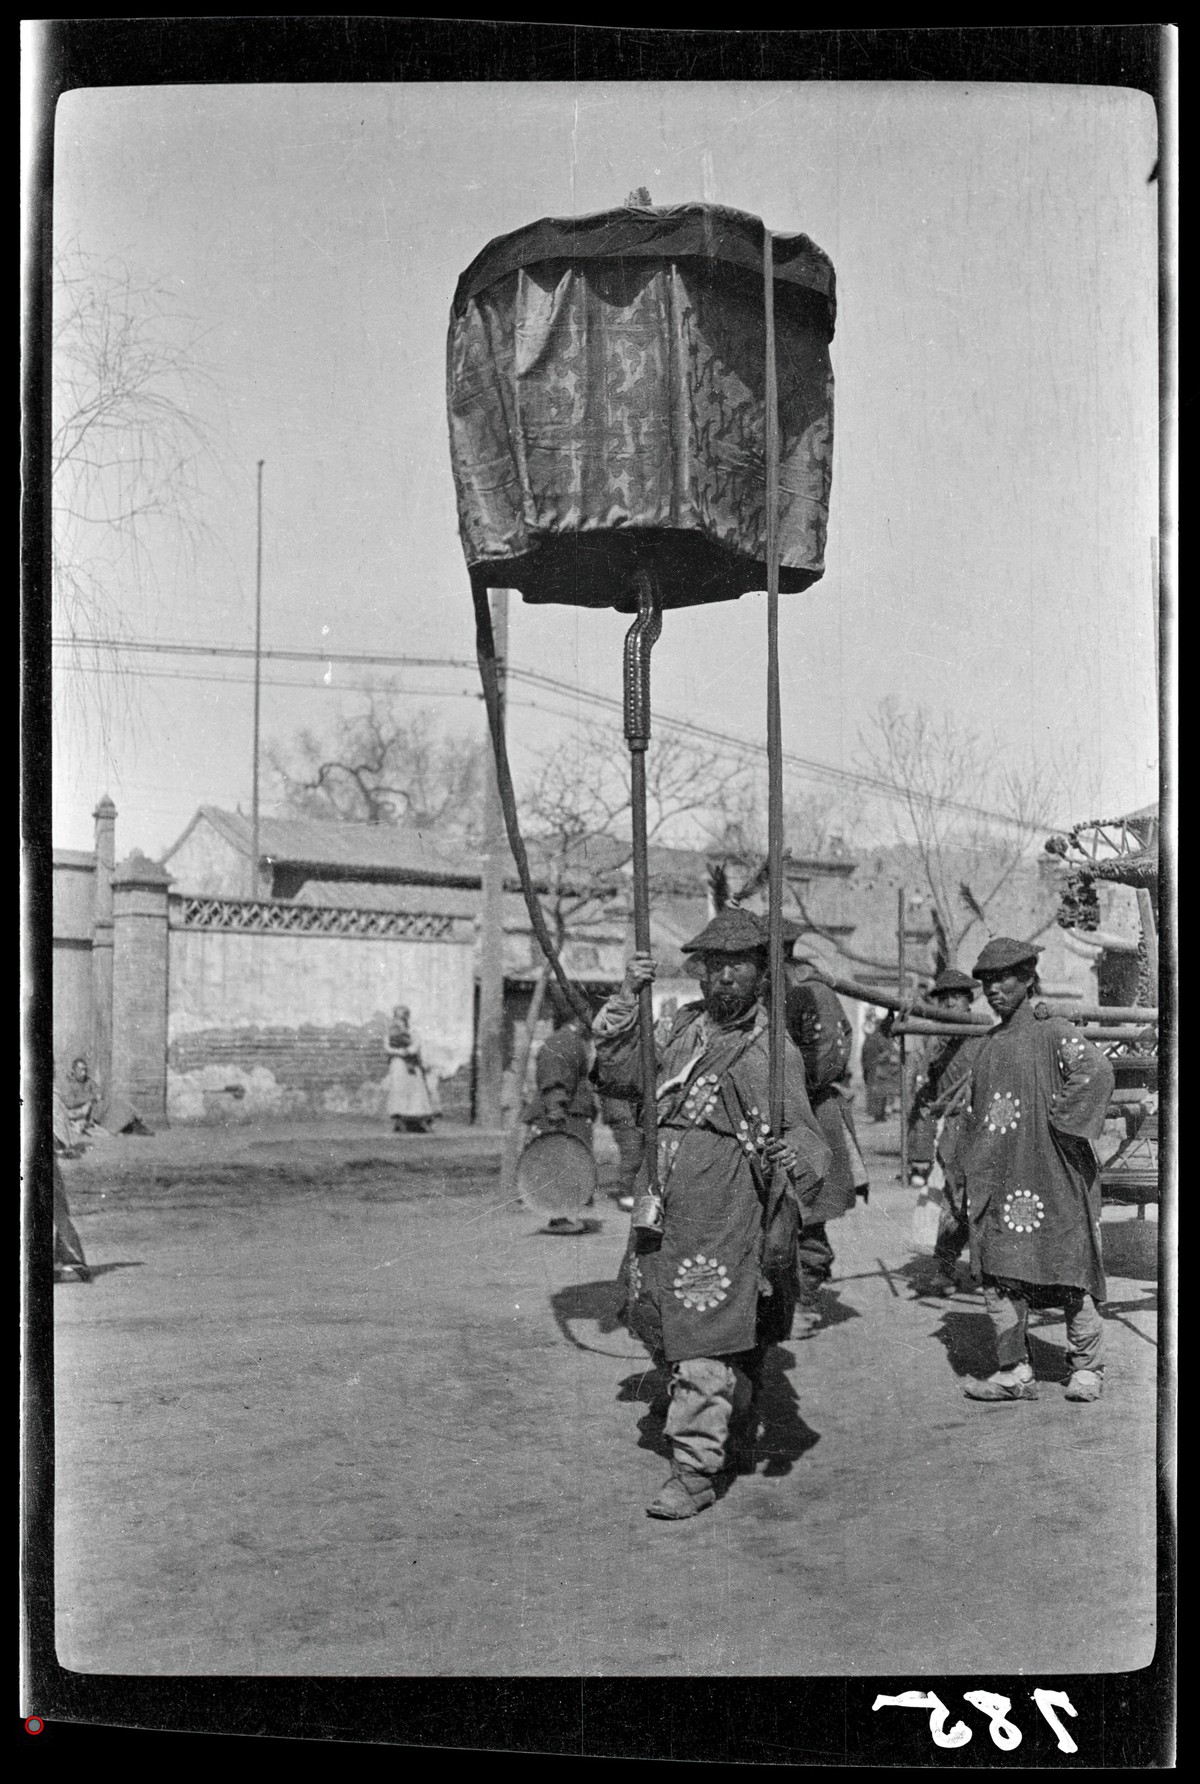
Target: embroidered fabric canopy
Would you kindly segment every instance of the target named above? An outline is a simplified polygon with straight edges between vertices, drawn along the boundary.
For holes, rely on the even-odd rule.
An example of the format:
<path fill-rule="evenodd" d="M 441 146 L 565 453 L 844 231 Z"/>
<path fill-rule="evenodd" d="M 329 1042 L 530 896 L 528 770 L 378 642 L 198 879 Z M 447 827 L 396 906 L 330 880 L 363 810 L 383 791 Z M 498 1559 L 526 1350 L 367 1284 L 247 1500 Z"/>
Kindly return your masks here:
<path fill-rule="evenodd" d="M 759 218 L 708 204 L 670 207 L 625 207 L 575 219 L 545 219 L 490 243 L 463 273 L 454 298 L 448 344 L 448 411 L 461 540 L 474 584 L 518 588 L 527 600 L 637 611 L 637 562 L 650 564 L 666 608 L 726 600 L 766 586 L 764 230 Z M 835 315 L 834 272 L 828 257 L 804 235 L 772 237 L 779 420 L 779 588 L 800 591 L 821 577 L 831 478 L 833 382 L 829 354 Z"/>

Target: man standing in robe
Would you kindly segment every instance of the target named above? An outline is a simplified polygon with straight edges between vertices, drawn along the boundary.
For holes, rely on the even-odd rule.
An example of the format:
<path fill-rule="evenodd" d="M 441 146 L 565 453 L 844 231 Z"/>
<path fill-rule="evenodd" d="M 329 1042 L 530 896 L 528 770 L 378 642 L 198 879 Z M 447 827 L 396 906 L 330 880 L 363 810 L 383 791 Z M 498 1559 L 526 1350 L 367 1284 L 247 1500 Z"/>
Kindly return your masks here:
<path fill-rule="evenodd" d="M 808 1103 L 832 1154 L 823 1185 L 812 1204 L 806 1205 L 798 1247 L 801 1310 L 809 1325 L 817 1323 L 819 1291 L 830 1278 L 835 1255 L 827 1233 L 827 1223 L 854 1210 L 857 1194 L 867 1191 L 868 1179 L 842 1087 L 851 1059 L 853 1031 L 834 990 L 821 979 L 812 961 L 792 954 L 785 966 L 787 1033 L 803 1058 Z M 784 947 L 791 950 L 802 932 L 796 924 L 783 919 Z"/>
<path fill-rule="evenodd" d="M 878 1125 L 887 1119 L 890 1098 L 898 1091 L 899 1050 L 884 1019 L 867 1028 L 861 1051 L 861 1067 L 866 1095 L 867 1112 L 870 1119 Z M 867 1017 L 868 1024 L 874 1019 Z"/>
<path fill-rule="evenodd" d="M 808 1104 L 801 1058 L 785 1040 L 783 1132 L 772 1136 L 769 1124 L 769 1045 L 763 993 L 767 952 L 761 925 L 749 912 L 724 909 L 683 950 L 700 958 L 702 1003 L 686 1005 L 657 1030 L 658 1181 L 662 1200 L 662 1232 L 634 1229 L 622 1268 L 629 1326 L 672 1371 L 666 1431 L 674 1455 L 671 1476 L 646 1511 L 655 1518 L 687 1519 L 712 1504 L 729 1460 L 732 1423 L 753 1410 L 767 1346 L 788 1337 L 795 1305 L 799 1206 L 818 1194 L 830 1154 Z M 593 1023 L 597 1081 L 603 1094 L 641 1098 L 637 991 L 654 978 L 650 956 L 636 955 L 627 968 L 623 990 L 605 1004 Z"/>
<path fill-rule="evenodd" d="M 1106 1294 L 1101 1252 L 1099 1164 L 1096 1151 L 1114 1082 L 1113 1068 L 1101 1052 L 1064 1019 L 1038 1019 L 1029 999 L 1037 990 L 1036 946 L 998 937 L 986 945 L 972 972 L 1000 1023 L 982 1037 L 972 1064 L 969 1125 L 962 1153 L 969 1202 L 972 1273 L 981 1279 L 996 1341 L 997 1371 L 984 1381 L 968 1380 L 963 1390 L 969 1398 L 995 1401 L 1037 1398 L 1025 1335 L 1029 1308 L 1064 1307 L 1070 1370 L 1065 1396 L 1072 1401 L 1097 1401 L 1103 1387 L 1103 1329 L 1098 1309 Z"/>
<path fill-rule="evenodd" d="M 582 1021 L 571 1008 L 556 1002 L 554 1006 L 556 1027 L 540 1048 L 535 1065 L 536 1092 L 521 1114 L 530 1130 L 530 1139 L 545 1133 L 566 1133 L 592 1151 L 597 1103 L 589 1078 L 591 1052 Z M 563 1236 L 576 1235 L 587 1231 L 585 1221 L 567 1216 L 556 1216 L 548 1221 L 547 1231 Z"/>
<path fill-rule="evenodd" d="M 386 1112 L 391 1121 L 393 1132 L 429 1132 L 435 1111 L 418 1039 L 411 1028 L 411 1012 L 407 1006 L 395 1006 L 385 1045 L 389 1063 L 386 1085 Z"/>
<path fill-rule="evenodd" d="M 971 1067 L 983 1036 L 979 1034 L 930 1038 L 916 1074 L 909 1116 L 909 1160 L 921 1183 L 928 1182 L 935 1160 L 942 1167 L 942 1208 L 935 1248 L 935 1271 L 924 1293 L 949 1297 L 957 1288 L 956 1261 L 970 1241 L 965 1179 L 960 1158 L 968 1104 Z M 976 988 L 974 978 L 955 969 L 944 969 L 925 995 L 946 1014 L 947 1019 L 969 1015 Z"/>

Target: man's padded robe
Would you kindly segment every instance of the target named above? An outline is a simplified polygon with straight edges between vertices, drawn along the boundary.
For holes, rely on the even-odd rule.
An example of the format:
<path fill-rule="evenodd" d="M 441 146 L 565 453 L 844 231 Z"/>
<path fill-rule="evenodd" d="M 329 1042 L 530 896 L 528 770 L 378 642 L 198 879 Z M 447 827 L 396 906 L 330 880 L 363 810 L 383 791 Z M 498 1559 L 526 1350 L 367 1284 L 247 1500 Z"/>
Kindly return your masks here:
<path fill-rule="evenodd" d="M 946 1176 L 956 1187 L 961 1184 L 963 1173 L 960 1157 L 962 1151 L 964 1123 L 967 1119 L 972 1064 L 982 1039 L 982 1034 L 938 1040 L 926 1053 L 922 1063 L 921 1080 L 913 1100 L 910 1117 L 910 1139 L 919 1122 L 926 1124 L 934 1139 L 927 1152 L 912 1152 L 913 1158 L 937 1158 Z M 938 1135 L 938 1114 L 944 1116 Z"/>
<path fill-rule="evenodd" d="M 766 1015 L 758 1004 L 736 1024 L 717 1025 L 699 1005 L 690 1005 L 656 1033 L 658 1060 L 658 1178 L 665 1212 L 662 1238 L 633 1231 L 622 1267 L 630 1329 L 671 1363 L 697 1357 L 736 1355 L 787 1336 L 795 1309 L 799 1202 L 807 1206 L 818 1193 L 831 1156 L 807 1102 L 802 1061 L 792 1045 L 785 1042 L 783 1136 L 799 1158 L 793 1178 L 768 1169 L 762 1152 L 769 1133 L 769 1054 Z M 595 1021 L 596 1081 L 603 1094 L 638 1097 L 640 1058 L 636 1001 L 625 994 L 610 999 Z"/>
<path fill-rule="evenodd" d="M 850 1118 L 839 1084 L 849 1065 L 854 1034 L 835 991 L 805 968 L 790 968 L 786 1002 L 787 1033 L 801 1054 L 805 1070 L 806 1087 L 813 1115 L 831 1151 L 830 1165 L 818 1195 L 804 1210 L 808 1222 L 828 1222 L 854 1209 L 856 1202 L 855 1169 L 847 1139 Z"/>
<path fill-rule="evenodd" d="M 1103 1302 L 1106 1288 L 1101 1254 L 1099 1165 L 1096 1151 L 1115 1078 L 1106 1056 L 1063 1019 L 1038 1020 L 1027 1000 L 1003 1023 L 983 1036 L 972 1061 L 970 1117 L 958 1155 L 967 1180 L 973 1273 L 1007 1281 L 1080 1288 Z"/>
<path fill-rule="evenodd" d="M 560 1130 L 577 1139 L 590 1149 L 593 1143 L 593 1124 L 596 1112 L 596 1101 L 589 1079 L 590 1052 L 587 1040 L 569 1023 L 554 1031 L 544 1042 L 536 1061 L 536 1093 L 522 1112 L 522 1118 L 538 1133 L 554 1131 L 547 1119 L 549 1093 L 560 1092 L 565 1096 L 565 1122 Z"/>

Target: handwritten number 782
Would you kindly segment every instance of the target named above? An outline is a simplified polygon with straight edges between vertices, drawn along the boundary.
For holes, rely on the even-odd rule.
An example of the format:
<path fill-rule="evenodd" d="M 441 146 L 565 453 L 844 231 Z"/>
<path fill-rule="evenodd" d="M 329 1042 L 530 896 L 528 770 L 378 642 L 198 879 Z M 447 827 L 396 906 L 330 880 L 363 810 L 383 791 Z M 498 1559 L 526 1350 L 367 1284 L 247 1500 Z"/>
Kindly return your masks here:
<path fill-rule="evenodd" d="M 898 1707 L 930 1710 L 930 1732 L 935 1745 L 944 1749 L 963 1748 L 972 1738 L 972 1729 L 960 1720 L 947 1732 L 945 1725 L 950 1712 L 934 1692 L 907 1691 L 895 1696 L 878 1695 L 871 1709 L 876 1711 L 883 1707 Z M 988 1717 L 990 1735 L 995 1745 L 1003 1751 L 1013 1751 L 1024 1738 L 1019 1728 L 1007 1718 L 1012 1703 L 1008 1697 L 980 1690 L 963 1693 L 966 1701 Z M 1060 1709 L 1073 1718 L 1077 1713 L 1065 1692 L 1037 1688 L 1032 1693 L 1032 1699 L 1054 1733 L 1060 1751 L 1069 1754 L 1077 1752 L 1078 1748 L 1056 1713 Z"/>

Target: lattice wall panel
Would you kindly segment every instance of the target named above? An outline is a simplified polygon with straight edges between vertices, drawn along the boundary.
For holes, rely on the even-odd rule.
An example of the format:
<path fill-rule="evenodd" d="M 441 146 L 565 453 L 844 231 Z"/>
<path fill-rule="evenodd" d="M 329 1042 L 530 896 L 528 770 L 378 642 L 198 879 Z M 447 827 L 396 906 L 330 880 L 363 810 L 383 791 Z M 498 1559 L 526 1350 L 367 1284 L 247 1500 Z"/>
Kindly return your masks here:
<path fill-rule="evenodd" d="M 442 940 L 455 938 L 455 917 L 431 913 L 391 912 L 367 909 L 303 905 L 272 901 L 202 896 L 184 896 L 170 899 L 170 921 L 174 928 L 229 932 L 331 935 L 375 939 Z"/>

